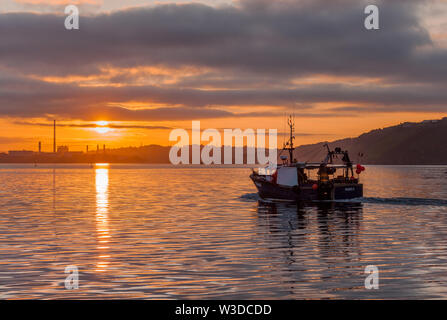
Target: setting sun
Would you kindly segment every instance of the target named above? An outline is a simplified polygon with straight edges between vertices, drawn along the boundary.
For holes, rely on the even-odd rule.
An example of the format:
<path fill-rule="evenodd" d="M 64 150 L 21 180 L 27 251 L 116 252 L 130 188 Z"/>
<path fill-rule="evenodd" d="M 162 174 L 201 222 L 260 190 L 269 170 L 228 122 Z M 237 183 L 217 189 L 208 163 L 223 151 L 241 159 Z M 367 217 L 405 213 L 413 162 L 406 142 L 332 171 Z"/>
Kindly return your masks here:
<path fill-rule="evenodd" d="M 95 131 L 101 134 L 104 134 L 110 131 L 111 129 L 108 127 L 107 127 L 109 123 L 106 121 L 98 121 L 97 120 L 96 125 L 100 127 L 96 127 L 95 130 Z"/>

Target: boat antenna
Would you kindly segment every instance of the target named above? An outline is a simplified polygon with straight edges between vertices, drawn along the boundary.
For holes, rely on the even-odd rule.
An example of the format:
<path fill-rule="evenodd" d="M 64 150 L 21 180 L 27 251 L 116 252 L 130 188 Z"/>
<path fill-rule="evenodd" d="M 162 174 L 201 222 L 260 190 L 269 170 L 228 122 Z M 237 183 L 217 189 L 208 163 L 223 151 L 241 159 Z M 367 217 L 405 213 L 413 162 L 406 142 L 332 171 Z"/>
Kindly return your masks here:
<path fill-rule="evenodd" d="M 286 139 L 285 141 L 286 133 L 286 122 L 287 120 L 286 113 L 283 113 L 283 129 L 282 140 L 283 148 L 285 148 L 286 144 Z"/>
<path fill-rule="evenodd" d="M 293 141 L 295 138 L 293 134 L 294 134 L 294 130 L 295 124 L 294 116 L 290 115 L 288 118 L 288 123 L 290 130 L 290 138 L 288 143 L 288 147 L 290 160 L 291 165 L 293 162 L 293 157 L 294 145 Z"/>

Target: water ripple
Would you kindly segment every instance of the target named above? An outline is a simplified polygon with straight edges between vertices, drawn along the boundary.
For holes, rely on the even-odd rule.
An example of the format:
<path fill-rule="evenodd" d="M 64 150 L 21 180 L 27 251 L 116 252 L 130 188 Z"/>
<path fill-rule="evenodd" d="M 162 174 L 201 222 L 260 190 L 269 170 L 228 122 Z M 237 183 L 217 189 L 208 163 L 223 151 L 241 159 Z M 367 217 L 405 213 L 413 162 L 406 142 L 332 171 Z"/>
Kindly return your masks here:
<path fill-rule="evenodd" d="M 386 298 L 447 298 L 447 199 L 447 187 L 442 178 L 447 167 L 369 167 L 362 179 L 365 185 L 365 198 L 358 201 L 300 204 L 260 201 L 248 176 L 251 170 L 245 168 L 217 168 L 202 170 L 195 168 L 172 168 L 161 166 L 122 165 L 96 169 L 85 166 L 28 167 L 1 165 L 0 170 L 0 207 L 0 299 L 82 299 L 89 298 L 172 299 L 181 298 L 194 299 L 213 298 L 217 299 Z M 380 269 L 380 290 L 364 289 L 365 267 L 372 264 Z M 65 266 L 76 265 L 79 270 L 79 290 L 65 290 Z"/>

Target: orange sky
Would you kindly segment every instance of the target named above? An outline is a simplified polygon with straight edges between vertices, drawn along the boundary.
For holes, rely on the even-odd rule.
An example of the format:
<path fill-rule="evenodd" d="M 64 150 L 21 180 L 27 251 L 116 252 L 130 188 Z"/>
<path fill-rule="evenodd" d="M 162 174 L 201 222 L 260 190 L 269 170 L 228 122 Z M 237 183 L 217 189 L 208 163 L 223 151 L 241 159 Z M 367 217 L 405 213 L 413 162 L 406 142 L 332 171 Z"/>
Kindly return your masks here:
<path fill-rule="evenodd" d="M 170 130 L 176 128 L 191 128 L 191 120 L 200 120 L 203 128 L 261 128 L 285 131 L 285 114 L 295 113 L 297 144 L 306 144 L 357 136 L 370 130 L 410 121 L 414 122 L 445 117 L 447 113 L 443 68 L 446 60 L 447 1 L 434 0 L 422 5 L 407 6 L 405 1 L 396 0 L 397 8 L 378 1 L 384 28 L 376 33 L 365 33 L 362 25 L 357 26 L 358 1 L 344 0 L 342 7 L 330 7 L 338 22 L 336 26 L 324 13 L 326 3 L 321 0 L 311 2 L 282 0 L 274 3 L 263 0 L 242 0 L 200 1 L 203 5 L 191 4 L 187 1 L 116 0 L 82 0 L 70 2 L 81 6 L 81 30 L 74 33 L 60 29 L 61 9 L 66 2 L 59 0 L 6 0 L 0 12 L 0 23 L 8 36 L 0 42 L 0 50 L 6 53 L 0 61 L 0 151 L 27 149 L 37 151 L 38 141 L 42 142 L 44 151 L 52 151 L 52 120 L 57 119 L 60 124 L 57 131 L 58 145 L 69 145 L 70 150 L 83 150 L 105 144 L 110 148 L 151 144 L 170 145 L 168 138 Z M 110 129 L 99 132 L 93 127 L 100 120 L 109 120 Z M 336 29 L 344 21 L 347 26 Z M 315 15 L 310 20 L 307 11 Z M 176 2 L 178 6 L 164 6 Z"/>
<path fill-rule="evenodd" d="M 339 118 L 335 119 L 327 118 L 304 118 L 296 117 L 297 144 L 308 144 L 323 141 L 330 141 L 348 137 L 355 137 L 367 131 L 401 123 L 403 120 L 417 122 L 428 118 L 433 119 L 443 118 L 446 114 L 428 114 L 410 113 L 406 114 L 390 114 L 369 116 L 365 118 L 361 116 L 353 118 Z M 173 145 L 168 141 L 170 129 L 155 130 L 135 129 L 112 129 L 105 133 L 98 132 L 93 128 L 80 128 L 58 127 L 57 132 L 58 145 L 69 145 L 71 151 L 84 151 L 88 144 L 90 150 L 95 149 L 97 144 L 113 148 L 125 146 L 137 146 L 150 144 Z M 5 141 L 1 146 L 2 151 L 27 149 L 38 151 L 38 141 L 42 142 L 43 151 L 52 151 L 52 127 L 34 127 L 11 124 L 8 120 L 0 120 L 0 124 L 4 133 L 2 137 L 8 137 L 13 140 L 19 137 L 23 141 L 9 143 Z M 201 129 L 214 128 L 224 128 L 231 122 L 231 128 L 247 128 L 247 120 L 235 119 L 201 121 Z M 267 128 L 276 129 L 280 132 L 284 132 L 284 118 L 261 118 L 251 122 L 253 129 L 260 128 Z M 172 127 L 191 128 L 191 121 L 171 122 Z M 278 146 L 282 145 L 283 137 L 278 137 Z M 165 121 L 161 125 L 166 126 Z"/>

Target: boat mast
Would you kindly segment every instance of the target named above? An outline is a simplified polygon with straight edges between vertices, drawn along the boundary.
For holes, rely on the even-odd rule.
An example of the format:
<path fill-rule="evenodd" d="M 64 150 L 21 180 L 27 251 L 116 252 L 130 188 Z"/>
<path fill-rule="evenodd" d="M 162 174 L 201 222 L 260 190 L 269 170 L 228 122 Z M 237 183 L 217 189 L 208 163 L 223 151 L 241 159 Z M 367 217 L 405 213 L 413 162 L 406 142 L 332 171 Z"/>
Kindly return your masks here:
<path fill-rule="evenodd" d="M 289 155 L 290 163 L 291 165 L 293 162 L 293 156 L 294 146 L 293 141 L 295 137 L 293 136 L 294 130 L 295 123 L 294 118 L 291 114 L 288 118 L 288 123 L 290 130 L 290 138 L 288 144 Z"/>

